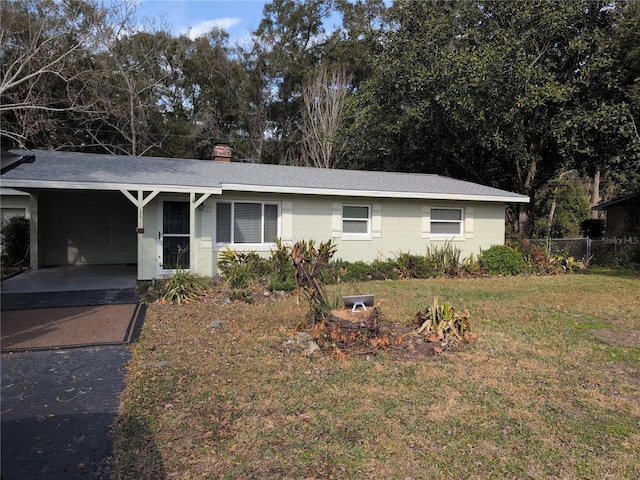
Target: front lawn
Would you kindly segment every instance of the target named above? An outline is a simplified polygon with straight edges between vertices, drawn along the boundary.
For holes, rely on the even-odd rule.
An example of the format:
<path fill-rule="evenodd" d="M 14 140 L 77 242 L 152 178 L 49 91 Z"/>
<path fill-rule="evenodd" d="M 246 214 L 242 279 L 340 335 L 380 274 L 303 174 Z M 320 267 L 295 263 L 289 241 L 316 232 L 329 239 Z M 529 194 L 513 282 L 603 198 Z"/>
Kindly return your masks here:
<path fill-rule="evenodd" d="M 165 305 L 151 304 L 139 342 L 134 345 L 120 417 L 114 428 L 112 479 L 290 479 L 563 478 L 623 479 L 640 478 L 640 276 L 582 275 L 561 276 L 415 280 L 342 285 L 342 294 L 374 293 L 384 321 L 410 324 L 416 312 L 424 309 L 435 296 L 471 313 L 471 325 L 479 340 L 436 356 L 397 360 L 391 354 L 307 357 L 284 354 L 282 346 L 306 313 L 306 305 L 296 306 L 295 297 L 254 303 Z"/>

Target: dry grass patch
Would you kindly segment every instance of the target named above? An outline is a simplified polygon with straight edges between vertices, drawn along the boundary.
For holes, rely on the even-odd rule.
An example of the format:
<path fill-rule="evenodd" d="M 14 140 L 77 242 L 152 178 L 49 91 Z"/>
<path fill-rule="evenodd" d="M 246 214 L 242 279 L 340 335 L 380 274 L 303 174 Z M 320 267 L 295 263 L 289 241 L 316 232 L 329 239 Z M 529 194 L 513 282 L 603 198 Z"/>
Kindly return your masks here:
<path fill-rule="evenodd" d="M 441 356 L 395 359 L 389 351 L 375 356 L 355 355 L 342 360 L 327 355 L 314 358 L 286 355 L 281 347 L 306 313 L 306 307 L 297 307 L 293 298 L 251 305 L 231 304 L 150 305 L 140 341 L 134 346 L 120 418 L 114 429 L 114 479 L 367 478 L 640 478 L 640 347 L 603 342 L 594 331 L 632 332 L 640 330 L 640 280 L 636 277 L 574 276 L 378 282 L 342 286 L 343 294 L 374 293 L 382 311 L 382 322 L 411 323 L 414 315 L 436 296 L 472 313 L 472 327 L 479 335 L 479 342 L 459 347 Z"/>

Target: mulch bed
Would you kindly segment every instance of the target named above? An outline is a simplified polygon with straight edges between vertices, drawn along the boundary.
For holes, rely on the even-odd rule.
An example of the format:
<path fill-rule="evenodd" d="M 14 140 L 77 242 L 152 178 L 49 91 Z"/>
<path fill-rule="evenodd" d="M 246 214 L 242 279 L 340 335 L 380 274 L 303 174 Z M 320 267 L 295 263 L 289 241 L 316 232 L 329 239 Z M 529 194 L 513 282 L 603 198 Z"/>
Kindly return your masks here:
<path fill-rule="evenodd" d="M 383 353 L 390 359 L 408 361 L 423 357 L 437 356 L 457 345 L 453 341 L 445 340 L 436 342 L 427 340 L 427 336 L 416 333 L 412 327 L 408 326 L 383 322 L 379 320 L 381 312 L 377 306 L 366 310 L 358 310 L 354 312 L 350 309 L 340 309 L 331 311 L 326 321 L 314 327 L 313 334 L 323 351 L 341 355 L 375 355 Z"/>

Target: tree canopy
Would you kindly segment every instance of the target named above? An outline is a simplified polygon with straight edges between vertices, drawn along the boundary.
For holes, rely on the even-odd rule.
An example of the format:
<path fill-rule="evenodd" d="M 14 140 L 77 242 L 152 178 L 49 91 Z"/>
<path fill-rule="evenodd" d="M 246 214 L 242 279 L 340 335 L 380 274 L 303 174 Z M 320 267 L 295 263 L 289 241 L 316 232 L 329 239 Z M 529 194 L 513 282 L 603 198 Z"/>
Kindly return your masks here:
<path fill-rule="evenodd" d="M 1 3 L 0 128 L 4 147 L 40 148 L 208 159 L 216 141 L 231 143 L 236 160 L 443 174 L 524 193 L 533 200 L 528 207 L 509 211 L 514 231 L 525 235 L 546 230 L 551 206 L 559 213 L 571 211 L 568 191 L 579 185 L 591 205 L 601 197 L 638 190 L 640 181 L 640 4 L 631 0 L 534 0 L 522 2 L 455 0 L 394 0 L 273 0 L 264 6 L 263 18 L 248 44 L 231 45 L 225 32 L 215 29 L 195 39 L 173 35 L 165 28 L 133 27 L 135 4 L 128 2 L 106 8 L 99 0 L 9 0 Z"/>

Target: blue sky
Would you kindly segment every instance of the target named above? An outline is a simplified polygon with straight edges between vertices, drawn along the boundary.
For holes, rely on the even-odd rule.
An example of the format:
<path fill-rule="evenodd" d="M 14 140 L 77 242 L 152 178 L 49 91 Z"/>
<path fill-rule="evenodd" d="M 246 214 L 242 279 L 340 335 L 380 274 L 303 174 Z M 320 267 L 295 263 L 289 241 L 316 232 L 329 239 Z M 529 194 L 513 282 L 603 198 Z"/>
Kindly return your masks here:
<path fill-rule="evenodd" d="M 169 26 L 174 34 L 188 34 L 193 38 L 209 30 L 214 26 L 222 28 L 228 32 L 232 43 L 239 42 L 248 37 L 249 33 L 257 28 L 262 17 L 263 7 L 269 0 L 138 0 L 139 8 L 138 17 L 153 19 L 158 26 L 163 22 Z"/>

